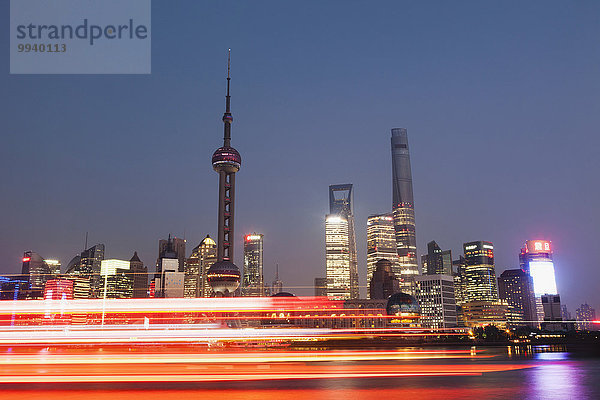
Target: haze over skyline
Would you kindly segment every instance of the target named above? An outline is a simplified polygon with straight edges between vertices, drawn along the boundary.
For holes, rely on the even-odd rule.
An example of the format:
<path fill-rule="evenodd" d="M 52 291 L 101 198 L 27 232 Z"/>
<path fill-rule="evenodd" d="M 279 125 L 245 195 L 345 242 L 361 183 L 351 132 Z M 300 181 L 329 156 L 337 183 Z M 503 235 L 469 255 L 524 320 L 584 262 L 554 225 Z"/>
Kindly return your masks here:
<path fill-rule="evenodd" d="M 518 268 L 518 251 L 527 239 L 552 239 L 558 290 L 571 312 L 583 301 L 598 309 L 600 297 L 596 290 L 600 272 L 594 252 L 600 224 L 598 173 L 600 61 L 600 6 L 597 2 L 451 3 L 331 2 L 324 3 L 234 2 L 217 3 L 152 1 L 152 75 L 8 75 L 8 36 L 1 36 L 0 115 L 5 127 L 0 155 L 2 172 L 0 274 L 20 273 L 22 251 L 33 250 L 47 258 L 60 258 L 64 267 L 83 246 L 86 230 L 91 244 L 105 243 L 107 258 L 129 259 L 135 250 L 153 273 L 159 241 L 170 233 L 187 239 L 187 254 L 208 234 L 216 239 L 218 175 L 211 169 L 211 156 L 222 140 L 227 48 L 232 48 L 232 143 L 242 154 L 242 168 L 237 177 L 235 264 L 242 266 L 242 235 L 254 232 L 264 233 L 265 282 L 273 281 L 276 262 L 285 286 L 313 286 L 312 278 L 325 276 L 324 219 L 328 209 L 328 185 L 353 183 L 360 282 L 366 284 L 366 216 L 392 211 L 390 128 L 407 127 L 410 144 L 419 260 L 431 239 L 458 257 L 463 242 L 485 239 L 495 244 L 497 276 L 506 268 Z M 8 2 L 2 2 L 0 14 L 8 22 Z"/>

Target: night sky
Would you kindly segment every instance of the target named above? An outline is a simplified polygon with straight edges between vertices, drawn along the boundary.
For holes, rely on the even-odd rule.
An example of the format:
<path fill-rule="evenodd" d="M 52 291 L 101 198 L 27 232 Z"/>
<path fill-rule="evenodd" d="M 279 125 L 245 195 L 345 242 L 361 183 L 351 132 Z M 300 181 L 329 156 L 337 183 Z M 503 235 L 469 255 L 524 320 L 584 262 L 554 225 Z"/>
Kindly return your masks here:
<path fill-rule="evenodd" d="M 22 252 L 31 249 L 46 258 L 60 258 L 64 265 L 84 247 L 85 232 L 89 231 L 89 244 L 105 243 L 107 258 L 129 259 L 135 249 L 153 272 L 159 240 L 170 234 L 187 239 L 188 253 L 207 233 L 216 237 L 218 180 L 211 166 L 211 155 L 222 143 L 227 48 L 232 48 L 232 144 L 242 155 L 242 167 L 237 176 L 235 263 L 242 266 L 242 234 L 255 231 L 265 234 L 265 281 L 272 282 L 277 262 L 287 291 L 311 295 L 314 276 L 324 276 L 324 217 L 328 210 L 328 184 L 355 184 L 355 212 L 361 283 L 366 279 L 366 216 L 391 210 L 390 128 L 408 128 L 412 165 L 419 255 L 426 251 L 426 243 L 433 239 L 458 258 L 464 241 L 487 240 L 495 244 L 497 274 L 508 268 L 518 268 L 518 251 L 527 238 L 553 240 L 558 290 L 572 313 L 583 301 L 600 310 L 598 244 L 600 230 L 599 191 L 600 105 L 600 2 L 407 2 L 297 1 L 213 2 L 153 0 L 152 13 L 152 75 L 9 75 L 8 0 L 0 3 L 3 33 L 0 37 L 0 119 L 2 126 L 0 197 L 0 274 L 20 273 Z"/>

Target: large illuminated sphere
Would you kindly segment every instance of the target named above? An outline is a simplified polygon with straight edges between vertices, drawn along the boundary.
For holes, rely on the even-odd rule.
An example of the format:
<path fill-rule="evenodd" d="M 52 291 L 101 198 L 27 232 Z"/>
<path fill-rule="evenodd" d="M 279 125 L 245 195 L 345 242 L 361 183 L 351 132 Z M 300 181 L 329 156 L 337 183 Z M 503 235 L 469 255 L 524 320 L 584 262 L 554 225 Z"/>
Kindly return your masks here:
<path fill-rule="evenodd" d="M 230 261 L 225 260 L 214 263 L 209 269 L 207 273 L 207 280 L 213 291 L 227 297 L 239 287 L 240 281 L 240 271 L 238 267 Z"/>
<path fill-rule="evenodd" d="M 416 299 L 412 296 L 408 294 L 402 293 L 396 293 L 389 297 L 387 304 L 386 310 L 388 315 L 412 317 L 418 317 L 420 314 L 420 307 Z"/>
<path fill-rule="evenodd" d="M 215 151 L 212 157 L 212 161 L 213 169 L 218 172 L 223 171 L 229 173 L 234 173 L 239 171 L 241 164 L 241 157 L 237 150 L 232 147 L 226 146 L 221 147 Z"/>

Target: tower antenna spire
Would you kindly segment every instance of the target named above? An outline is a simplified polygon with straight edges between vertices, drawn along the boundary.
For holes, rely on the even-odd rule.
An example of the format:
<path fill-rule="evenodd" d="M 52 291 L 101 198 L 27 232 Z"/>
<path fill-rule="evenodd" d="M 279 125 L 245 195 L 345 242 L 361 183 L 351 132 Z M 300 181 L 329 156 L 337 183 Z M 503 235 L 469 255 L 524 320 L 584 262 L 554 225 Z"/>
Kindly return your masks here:
<path fill-rule="evenodd" d="M 241 165 L 241 157 L 238 151 L 231 146 L 231 124 L 233 120 L 230 107 L 230 48 L 228 52 L 227 74 L 226 110 L 223 116 L 224 128 L 224 144 L 213 153 L 212 160 L 213 169 L 219 174 L 219 192 L 217 254 L 217 262 L 212 265 L 207 273 L 207 281 L 215 294 L 227 297 L 232 295 L 239 288 L 240 278 L 240 270 L 233 262 L 234 256 L 233 252 L 234 244 L 235 186 L 235 176 Z"/>
<path fill-rule="evenodd" d="M 230 147 L 231 141 L 231 125 L 233 118 L 231 114 L 230 103 L 230 54 L 231 48 L 228 51 L 227 77 L 226 107 L 226 110 L 223 116 L 224 128 L 224 147 Z"/>

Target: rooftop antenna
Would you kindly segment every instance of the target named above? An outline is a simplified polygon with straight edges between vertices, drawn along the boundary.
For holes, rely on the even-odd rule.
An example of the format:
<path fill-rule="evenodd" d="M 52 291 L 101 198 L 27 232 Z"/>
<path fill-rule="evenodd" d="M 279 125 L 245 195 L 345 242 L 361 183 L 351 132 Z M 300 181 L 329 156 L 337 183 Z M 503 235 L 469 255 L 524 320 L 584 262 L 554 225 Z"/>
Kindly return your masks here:
<path fill-rule="evenodd" d="M 84 247 L 83 251 L 87 250 L 88 240 L 88 233 L 86 230 L 85 239 Z"/>

